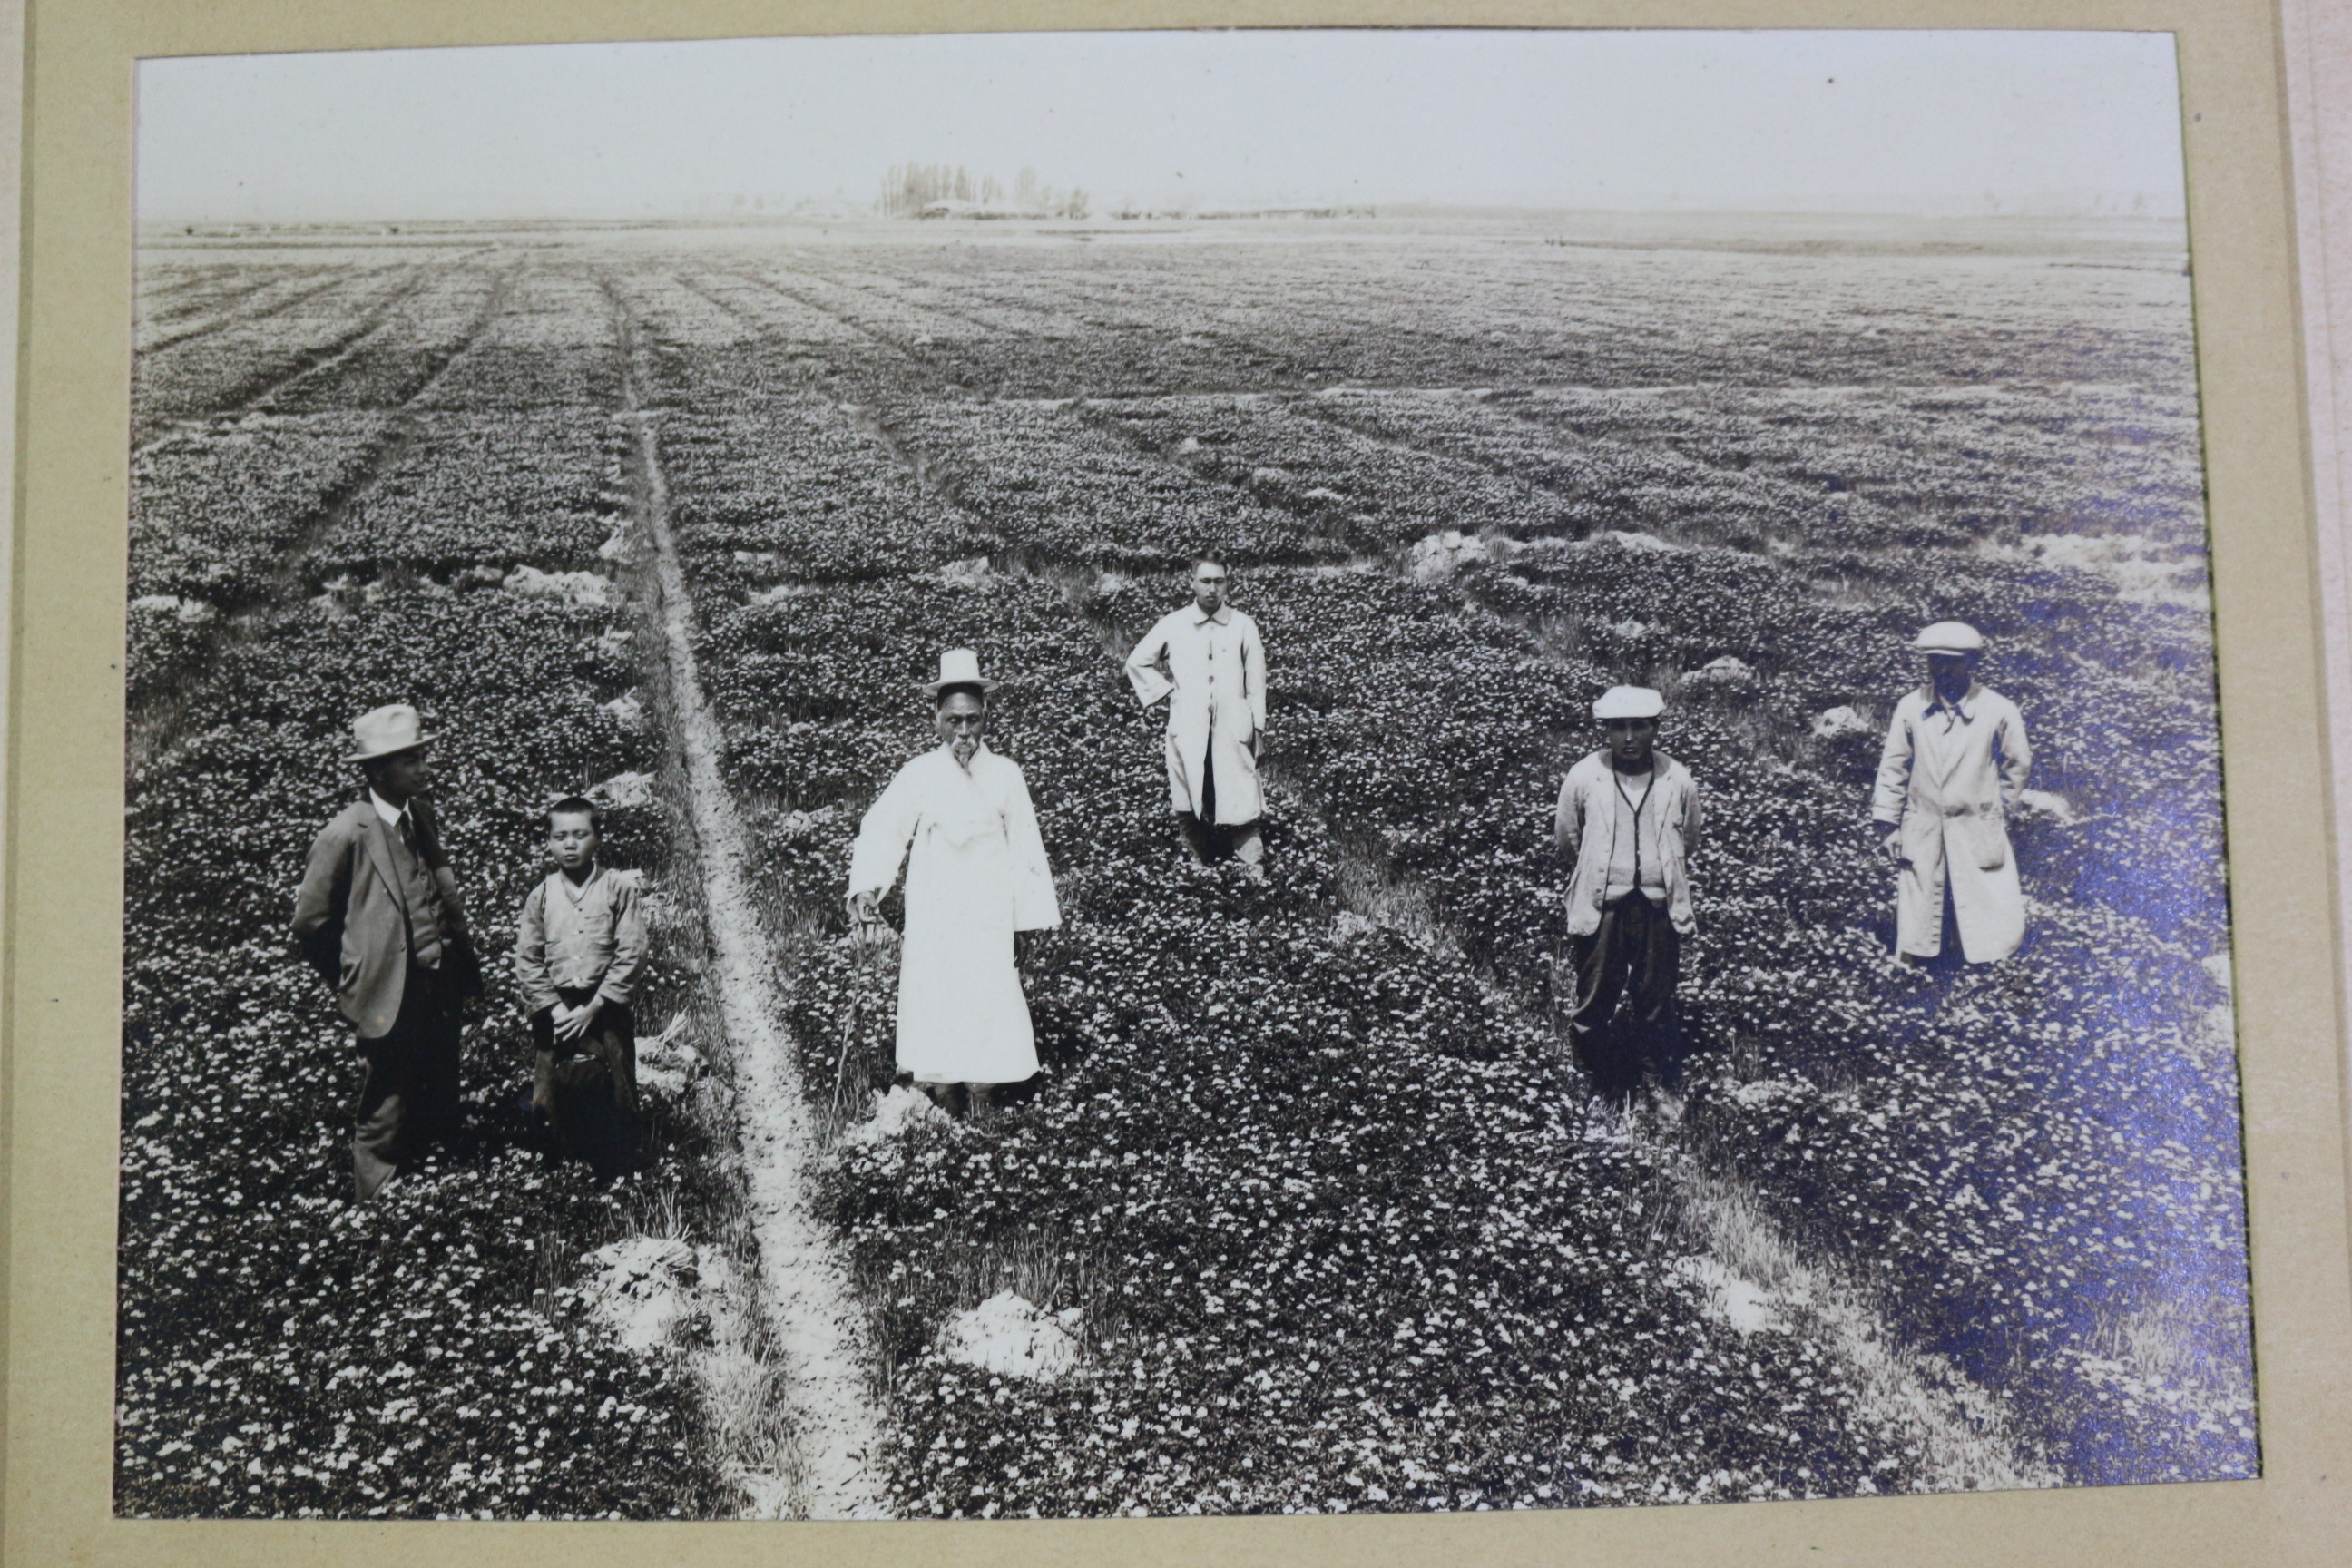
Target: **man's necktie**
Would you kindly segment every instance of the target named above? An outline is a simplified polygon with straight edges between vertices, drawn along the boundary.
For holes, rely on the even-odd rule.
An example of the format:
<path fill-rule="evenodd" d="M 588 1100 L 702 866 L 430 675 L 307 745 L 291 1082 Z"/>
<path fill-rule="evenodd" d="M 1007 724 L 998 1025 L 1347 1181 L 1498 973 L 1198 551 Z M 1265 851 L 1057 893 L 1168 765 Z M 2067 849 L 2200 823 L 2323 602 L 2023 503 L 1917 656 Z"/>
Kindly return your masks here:
<path fill-rule="evenodd" d="M 405 808 L 397 818 L 398 830 L 404 847 L 413 856 L 416 851 L 416 842 L 413 818 Z"/>

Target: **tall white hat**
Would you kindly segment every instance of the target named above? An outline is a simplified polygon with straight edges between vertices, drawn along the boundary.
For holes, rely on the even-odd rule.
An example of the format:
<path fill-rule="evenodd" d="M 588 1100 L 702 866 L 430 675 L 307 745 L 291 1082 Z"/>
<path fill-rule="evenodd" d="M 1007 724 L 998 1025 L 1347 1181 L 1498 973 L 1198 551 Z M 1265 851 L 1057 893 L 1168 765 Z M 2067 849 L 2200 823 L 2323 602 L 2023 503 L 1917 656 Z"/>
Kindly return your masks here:
<path fill-rule="evenodd" d="M 417 710 L 406 704 L 391 704 L 373 710 L 355 720 L 352 726 L 356 750 L 344 760 L 348 762 L 362 762 L 411 750 L 426 743 L 432 738 L 423 733 Z"/>
<path fill-rule="evenodd" d="M 1592 703 L 1593 717 L 1603 721 L 1614 719 L 1655 719 L 1664 710 L 1665 703 L 1661 694 L 1653 689 L 1620 685 L 1608 689 Z"/>
<path fill-rule="evenodd" d="M 969 648 L 955 648 L 943 651 L 940 657 L 939 679 L 922 685 L 926 695 L 936 699 L 941 690 L 955 686 L 975 686 L 985 693 L 995 690 L 1001 683 L 981 676 L 976 651 Z"/>
<path fill-rule="evenodd" d="M 1986 642 L 1979 631 L 1968 624 L 1957 621 L 1946 621 L 1934 624 L 1922 630 L 1911 644 L 1915 650 L 1924 653 L 1966 654 L 1982 652 Z"/>

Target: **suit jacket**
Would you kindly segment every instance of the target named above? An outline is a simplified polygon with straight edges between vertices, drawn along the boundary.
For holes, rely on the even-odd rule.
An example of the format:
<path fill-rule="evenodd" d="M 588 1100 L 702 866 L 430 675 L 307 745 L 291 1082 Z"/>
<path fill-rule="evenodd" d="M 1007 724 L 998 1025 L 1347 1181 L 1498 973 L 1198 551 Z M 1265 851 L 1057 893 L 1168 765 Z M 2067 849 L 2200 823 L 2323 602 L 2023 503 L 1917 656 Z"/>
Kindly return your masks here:
<path fill-rule="evenodd" d="M 408 924 L 395 865 L 394 831 L 364 797 L 335 816 L 313 841 L 296 900 L 291 931 L 303 956 L 336 990 L 339 1005 L 364 1040 L 389 1034 L 399 1013 L 408 961 Z M 442 968 L 462 995 L 478 992 L 481 980 L 454 876 L 445 859 L 429 803 L 418 798 L 410 806 L 419 853 L 439 887 L 448 928 Z"/>

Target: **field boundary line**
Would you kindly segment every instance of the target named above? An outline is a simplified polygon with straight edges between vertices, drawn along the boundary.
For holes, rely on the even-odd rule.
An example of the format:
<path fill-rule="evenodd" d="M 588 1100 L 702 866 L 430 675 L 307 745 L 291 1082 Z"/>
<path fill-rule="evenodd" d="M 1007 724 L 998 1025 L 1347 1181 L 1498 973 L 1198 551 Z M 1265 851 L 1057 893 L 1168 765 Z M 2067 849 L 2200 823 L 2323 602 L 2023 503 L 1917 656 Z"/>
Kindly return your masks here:
<path fill-rule="evenodd" d="M 722 774 L 723 735 L 704 697 L 694 650 L 692 604 L 667 519 L 667 493 L 656 450 L 659 416 L 638 406 L 633 368 L 625 374 L 624 422 L 635 439 L 631 505 L 652 543 L 678 745 L 684 758 L 720 1015 L 731 1043 L 744 1167 L 770 1324 L 788 1371 L 786 1395 L 805 1474 L 804 1514 L 813 1520 L 890 1517 L 877 1468 L 884 1426 L 870 1395 L 863 1321 L 846 1271 L 811 1203 L 806 1174 L 819 1136 L 805 1100 L 760 916 L 740 868 L 749 863 L 742 826 Z"/>

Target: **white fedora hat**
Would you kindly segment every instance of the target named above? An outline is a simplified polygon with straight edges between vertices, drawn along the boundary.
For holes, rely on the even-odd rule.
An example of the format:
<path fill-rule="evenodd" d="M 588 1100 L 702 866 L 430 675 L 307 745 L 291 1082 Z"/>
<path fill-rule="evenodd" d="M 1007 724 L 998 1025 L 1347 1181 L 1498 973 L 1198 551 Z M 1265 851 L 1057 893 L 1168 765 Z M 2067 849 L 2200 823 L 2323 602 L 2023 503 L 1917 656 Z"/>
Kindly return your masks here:
<path fill-rule="evenodd" d="M 348 762 L 362 762 L 410 750 L 427 743 L 431 738 L 422 732 L 419 716 L 415 707 L 404 704 L 390 704 L 372 710 L 354 720 L 352 726 L 356 750 L 344 759 Z"/>
<path fill-rule="evenodd" d="M 1665 703 L 1661 694 L 1653 689 L 1620 685 L 1608 689 L 1592 703 L 1594 719 L 1604 721 L 1618 719 L 1655 719 L 1664 710 Z"/>
<path fill-rule="evenodd" d="M 922 685 L 925 694 L 936 699 L 941 690 L 957 686 L 978 687 L 983 693 L 993 691 L 1002 683 L 981 676 L 976 651 L 969 648 L 951 648 L 940 654 L 939 679 Z"/>
<path fill-rule="evenodd" d="M 1934 624 L 1923 629 L 1913 641 L 1912 647 L 1918 652 L 1954 654 L 1981 653 L 1985 647 L 1985 640 L 1978 630 L 1964 622 L 1946 621 Z"/>

